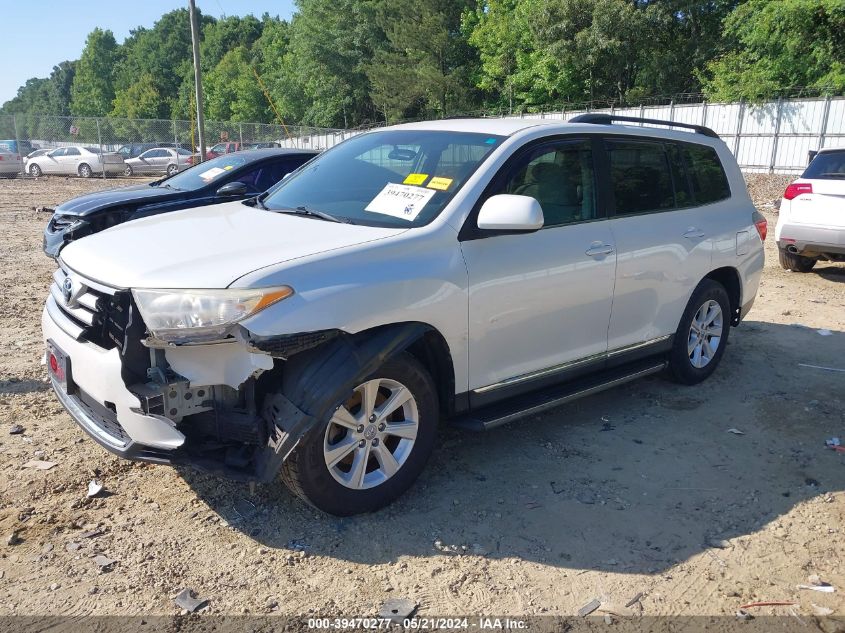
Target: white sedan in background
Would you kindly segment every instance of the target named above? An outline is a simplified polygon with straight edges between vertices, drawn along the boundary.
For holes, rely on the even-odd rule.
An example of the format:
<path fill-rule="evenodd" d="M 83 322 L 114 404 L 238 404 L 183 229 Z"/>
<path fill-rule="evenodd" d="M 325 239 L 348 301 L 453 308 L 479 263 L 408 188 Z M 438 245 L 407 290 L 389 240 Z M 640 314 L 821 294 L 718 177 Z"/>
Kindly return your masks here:
<path fill-rule="evenodd" d="M 818 260 L 845 262 L 845 147 L 820 149 L 800 178 L 787 187 L 781 203 L 775 236 L 779 251 L 779 261 L 784 269 L 799 272 L 809 272 Z"/>
<path fill-rule="evenodd" d="M 193 156 L 191 152 L 182 148 L 152 148 L 134 158 L 125 159 L 125 166 L 124 175 L 129 176 L 136 174 L 164 174 L 171 176 L 193 165 Z"/>
<path fill-rule="evenodd" d="M 105 152 L 101 153 L 96 149 L 77 146 L 59 148 L 51 151 L 44 155 L 31 158 L 27 165 L 27 174 L 36 177 L 46 174 L 77 175 L 84 178 L 105 174 L 113 176 L 123 174 L 126 167 L 124 160 L 119 154 L 112 152 Z"/>

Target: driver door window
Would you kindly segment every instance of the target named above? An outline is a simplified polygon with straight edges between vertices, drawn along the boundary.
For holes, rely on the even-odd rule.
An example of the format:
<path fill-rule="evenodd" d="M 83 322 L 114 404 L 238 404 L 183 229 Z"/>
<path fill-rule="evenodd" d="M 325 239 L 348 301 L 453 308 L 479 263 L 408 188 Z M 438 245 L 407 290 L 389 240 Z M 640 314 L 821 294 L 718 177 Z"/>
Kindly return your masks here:
<path fill-rule="evenodd" d="M 544 216 L 544 228 L 596 219 L 596 201 L 592 152 L 589 141 L 584 140 L 551 144 L 540 146 L 521 158 L 513 167 L 504 183 L 495 193 L 513 194 L 533 197 L 540 203 Z"/>

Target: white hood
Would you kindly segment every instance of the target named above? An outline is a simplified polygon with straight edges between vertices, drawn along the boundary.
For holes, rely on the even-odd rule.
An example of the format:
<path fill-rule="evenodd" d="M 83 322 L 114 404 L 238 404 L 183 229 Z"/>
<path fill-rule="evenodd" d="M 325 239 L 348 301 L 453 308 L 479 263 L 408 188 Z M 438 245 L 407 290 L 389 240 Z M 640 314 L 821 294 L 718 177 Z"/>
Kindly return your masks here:
<path fill-rule="evenodd" d="M 61 259 L 68 267 L 86 277 L 112 287 L 131 288 L 225 288 L 237 279 L 260 268 L 328 251 L 400 234 L 407 229 L 380 228 L 330 222 L 311 217 L 277 213 L 248 206 L 238 202 L 221 204 L 167 213 L 125 223 L 72 243 L 62 250 Z"/>

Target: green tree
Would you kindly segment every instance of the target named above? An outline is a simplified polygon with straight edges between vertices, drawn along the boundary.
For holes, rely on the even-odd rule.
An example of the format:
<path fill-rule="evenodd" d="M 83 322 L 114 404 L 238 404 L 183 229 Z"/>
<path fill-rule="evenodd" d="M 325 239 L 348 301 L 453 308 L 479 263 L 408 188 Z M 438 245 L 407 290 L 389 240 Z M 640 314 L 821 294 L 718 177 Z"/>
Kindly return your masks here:
<path fill-rule="evenodd" d="M 240 46 L 225 54 L 219 64 L 204 78 L 206 102 L 206 110 L 210 119 L 222 121 L 240 121 L 259 122 L 267 120 L 268 114 L 263 94 L 254 75 L 246 47 Z"/>
<path fill-rule="evenodd" d="M 370 98 L 370 83 L 366 71 L 376 50 L 384 45 L 385 37 L 375 19 L 375 7 L 372 0 L 298 0 L 298 12 L 293 18 L 290 28 L 290 40 L 286 54 L 271 65 L 265 56 L 264 80 L 270 90 L 272 97 L 287 118 L 297 121 L 318 126 L 350 126 L 379 118 Z"/>
<path fill-rule="evenodd" d="M 71 89 L 70 109 L 73 114 L 87 116 L 104 116 L 110 112 L 115 94 L 114 83 L 114 67 L 118 57 L 118 45 L 111 31 L 95 28 L 88 36 L 80 59 L 77 63 Z"/>
<path fill-rule="evenodd" d="M 410 4 L 402 0 L 381 0 L 377 16 L 378 22 L 387 37 L 387 46 L 375 52 L 371 63 L 367 64 L 367 75 L 372 85 L 371 92 L 372 100 L 388 120 L 424 115 L 443 116 L 468 107 L 471 88 L 469 81 L 472 67 L 476 59 L 475 51 L 470 48 L 461 30 L 461 17 L 472 5 L 471 0 L 420 0 Z"/>
<path fill-rule="evenodd" d="M 737 8 L 724 22 L 724 36 L 732 45 L 729 52 L 708 64 L 702 76 L 705 90 L 709 98 L 716 100 L 734 100 L 742 98 L 757 101 L 788 92 L 796 87 L 811 87 L 841 94 L 845 86 L 845 0 L 750 0 Z"/>
<path fill-rule="evenodd" d="M 161 118 L 161 105 L 162 101 L 154 77 L 148 72 L 139 77 L 137 81 L 118 94 L 114 101 L 114 106 L 110 116 L 134 119 L 144 118 L 149 119 Z"/>
<path fill-rule="evenodd" d="M 177 103 L 182 82 L 186 76 L 185 68 L 192 63 L 192 55 L 189 14 L 187 9 L 179 9 L 164 14 L 151 29 L 140 28 L 132 31 L 122 47 L 122 58 L 118 65 L 115 81 L 116 93 L 129 89 L 142 75 L 148 74 L 153 77 L 160 101 L 156 111 L 162 117 L 170 117 L 178 108 Z M 213 18 L 200 16 L 201 29 L 213 22 Z"/>
<path fill-rule="evenodd" d="M 250 49 L 262 34 L 263 23 L 251 14 L 244 17 L 232 16 L 206 23 L 202 30 L 201 55 L 203 70 L 210 70 L 217 66 L 227 53 L 239 47 Z"/>

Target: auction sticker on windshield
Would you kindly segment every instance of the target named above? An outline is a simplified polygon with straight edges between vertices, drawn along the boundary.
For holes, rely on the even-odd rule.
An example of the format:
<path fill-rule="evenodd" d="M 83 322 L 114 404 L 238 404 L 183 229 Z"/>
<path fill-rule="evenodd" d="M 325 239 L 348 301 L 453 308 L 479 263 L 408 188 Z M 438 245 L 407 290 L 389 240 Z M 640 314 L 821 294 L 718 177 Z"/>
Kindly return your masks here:
<path fill-rule="evenodd" d="M 365 210 L 370 212 L 383 214 L 411 221 L 415 220 L 424 207 L 436 192 L 433 190 L 420 187 L 393 183 L 388 183 L 368 205 Z"/>
<path fill-rule="evenodd" d="M 214 167 L 203 172 L 198 175 L 205 181 L 211 181 L 219 175 L 226 172 L 225 170 L 218 167 Z"/>

